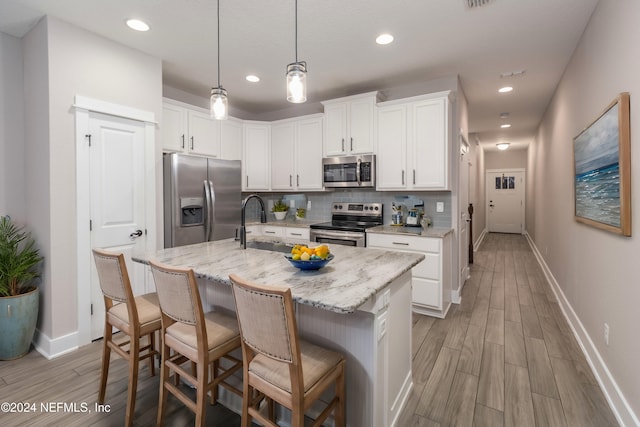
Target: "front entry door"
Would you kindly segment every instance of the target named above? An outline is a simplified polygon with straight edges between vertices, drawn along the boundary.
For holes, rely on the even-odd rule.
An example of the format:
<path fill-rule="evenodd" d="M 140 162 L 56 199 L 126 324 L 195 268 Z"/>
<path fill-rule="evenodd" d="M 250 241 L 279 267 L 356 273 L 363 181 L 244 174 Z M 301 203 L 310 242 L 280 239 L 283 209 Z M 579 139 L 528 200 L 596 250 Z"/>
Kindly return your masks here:
<path fill-rule="evenodd" d="M 524 230 L 524 170 L 488 170 L 486 173 L 486 188 L 487 232 L 515 233 L 522 234 Z"/>
<path fill-rule="evenodd" d="M 90 177 L 91 247 L 96 247 L 111 251 L 124 253 L 134 294 L 144 293 L 144 266 L 131 262 L 131 252 L 138 247 L 143 250 L 146 242 L 145 215 L 145 155 L 145 123 L 96 113 L 91 113 L 89 118 L 90 140 Z M 91 340 L 102 337 L 104 325 L 104 304 L 95 267 L 92 259 L 91 274 L 91 297 L 92 303 Z"/>

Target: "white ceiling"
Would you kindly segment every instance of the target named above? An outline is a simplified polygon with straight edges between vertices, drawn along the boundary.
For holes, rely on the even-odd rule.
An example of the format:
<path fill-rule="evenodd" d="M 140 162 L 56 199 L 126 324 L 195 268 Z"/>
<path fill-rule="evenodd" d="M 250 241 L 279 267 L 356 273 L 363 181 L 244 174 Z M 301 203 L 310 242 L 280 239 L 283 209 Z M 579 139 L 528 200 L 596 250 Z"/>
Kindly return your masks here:
<path fill-rule="evenodd" d="M 298 0 L 298 58 L 308 62 L 308 103 L 374 90 L 414 84 L 458 74 L 469 105 L 469 131 L 490 147 L 500 140 L 510 141 L 513 147 L 523 147 L 531 141 L 547 105 L 598 0 L 493 0 L 483 7 L 467 8 L 468 0 Z M 0 0 L 0 31 L 20 38 L 46 14 L 163 59 L 164 84 L 207 98 L 211 87 L 217 85 L 216 56 L 216 2 L 212 0 Z M 228 91 L 231 105 L 252 115 L 293 108 L 287 115 L 295 115 L 295 106 L 285 101 L 285 67 L 294 60 L 294 0 L 221 0 L 221 83 Z M 143 19 L 152 27 L 148 33 L 138 33 L 126 28 L 124 20 L 131 17 Z M 395 42 L 386 46 L 375 45 L 374 38 L 383 31 L 394 34 Z M 260 76 L 261 82 L 252 85 L 243 78 L 250 73 Z M 514 92 L 501 95 L 496 90 L 503 85 L 513 85 Z M 522 77 L 501 77 L 501 73 L 526 70 Z M 511 129 L 501 130 L 499 126 L 506 121 L 512 124 Z M 511 113 L 507 121 L 498 117 L 503 111 Z"/>

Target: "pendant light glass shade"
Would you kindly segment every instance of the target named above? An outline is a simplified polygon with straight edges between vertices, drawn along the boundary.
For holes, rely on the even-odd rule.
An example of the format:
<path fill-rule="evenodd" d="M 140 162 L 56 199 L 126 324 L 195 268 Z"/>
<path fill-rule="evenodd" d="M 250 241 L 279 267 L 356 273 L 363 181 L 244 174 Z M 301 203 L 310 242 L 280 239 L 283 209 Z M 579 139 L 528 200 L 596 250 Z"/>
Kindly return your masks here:
<path fill-rule="evenodd" d="M 287 101 L 294 103 L 302 103 L 306 102 L 306 79 L 307 67 L 305 61 L 298 61 L 298 48 L 297 44 L 298 34 L 298 11 L 297 0 L 295 0 L 295 62 L 291 63 L 287 65 L 286 81 L 287 93 Z"/>
<path fill-rule="evenodd" d="M 298 62 L 287 65 L 287 101 L 294 103 L 303 103 L 307 100 L 306 93 L 306 62 Z"/>
<path fill-rule="evenodd" d="M 228 117 L 228 103 L 227 92 L 220 83 L 220 5 L 219 0 L 217 2 L 217 57 L 218 79 L 218 86 L 211 89 L 210 106 L 210 116 L 217 120 L 226 120 Z"/>
<path fill-rule="evenodd" d="M 219 120 L 226 120 L 228 117 L 228 104 L 227 91 L 221 87 L 211 88 L 210 109 L 210 113 L 212 118 Z"/>

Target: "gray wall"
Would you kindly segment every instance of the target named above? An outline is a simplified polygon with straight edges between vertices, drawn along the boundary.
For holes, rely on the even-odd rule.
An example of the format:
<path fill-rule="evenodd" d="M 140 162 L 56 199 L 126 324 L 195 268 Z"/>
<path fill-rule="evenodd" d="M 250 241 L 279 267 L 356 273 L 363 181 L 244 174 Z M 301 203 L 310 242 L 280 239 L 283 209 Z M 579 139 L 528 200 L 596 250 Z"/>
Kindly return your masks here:
<path fill-rule="evenodd" d="M 508 149 L 503 151 L 499 151 L 493 150 L 485 152 L 485 169 L 495 169 L 518 168 L 526 168 L 528 158 L 527 153 L 527 149 Z"/>
<path fill-rule="evenodd" d="M 554 278 L 571 307 L 569 317 L 576 316 L 578 320 L 577 330 L 607 389 L 613 392 L 615 382 L 636 416 L 640 415 L 640 340 L 638 336 L 640 289 L 636 268 L 640 251 L 640 173 L 640 56 L 636 54 L 640 31 L 640 2 L 633 0 L 600 0 L 559 84 L 538 131 L 530 162 L 535 169 L 534 202 L 534 226 L 528 228 Z M 631 140 L 633 237 L 622 237 L 574 221 L 572 139 L 596 118 L 620 92 L 631 92 Z M 610 328 L 610 342 L 606 347 L 603 337 L 603 326 L 606 321 Z M 613 393 L 613 401 L 620 407 L 624 406 Z M 638 421 L 626 418 L 627 426 Z M 600 362 L 610 371 L 610 378 Z"/>
<path fill-rule="evenodd" d="M 46 17 L 23 38 L 25 107 L 29 113 L 25 118 L 25 155 L 29 160 L 26 167 L 27 221 L 35 229 L 45 257 L 45 269 L 43 277 L 41 313 L 38 328 L 48 339 L 53 340 L 77 332 L 79 322 L 88 319 L 77 319 L 76 240 L 75 115 L 73 107 L 74 95 L 81 95 L 152 112 L 160 119 L 162 110 L 161 60 L 77 28 L 51 17 Z"/>
<path fill-rule="evenodd" d="M 25 217 L 24 174 L 24 99 L 22 90 L 23 72 L 23 62 L 21 44 L 20 40 L 0 32 L 0 216 L 9 215 L 17 222 L 22 223 Z"/>

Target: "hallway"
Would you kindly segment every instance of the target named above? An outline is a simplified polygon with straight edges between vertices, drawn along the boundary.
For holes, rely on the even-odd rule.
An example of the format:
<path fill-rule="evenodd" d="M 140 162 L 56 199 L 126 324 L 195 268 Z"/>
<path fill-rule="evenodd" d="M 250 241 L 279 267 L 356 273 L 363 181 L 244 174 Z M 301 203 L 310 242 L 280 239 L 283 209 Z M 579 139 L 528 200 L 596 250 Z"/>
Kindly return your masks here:
<path fill-rule="evenodd" d="M 463 289 L 461 305 L 455 305 L 444 320 L 414 315 L 413 342 L 414 361 L 413 366 L 414 390 L 398 426 L 538 426 L 601 427 L 618 425 L 558 305 L 554 294 L 524 236 L 515 234 L 488 234 L 475 256 L 470 278 Z"/>
<path fill-rule="evenodd" d="M 470 278 L 464 287 L 462 304 L 453 306 L 446 319 L 414 315 L 413 338 L 413 366 L 414 388 L 410 399 L 398 423 L 397 427 L 456 426 L 540 426 L 596 427 L 617 426 L 616 421 L 571 332 L 524 236 L 505 234 L 489 234 L 475 257 Z M 109 413 L 99 414 L 92 410 L 97 397 L 101 349 L 101 342 L 95 342 L 68 355 L 49 361 L 33 350 L 21 360 L 0 362 L 0 402 L 27 402 L 37 404 L 37 410 L 30 413 L 0 415 L 2 426 L 89 426 L 116 426 L 122 423 L 126 399 L 127 365 L 122 359 L 112 360 L 106 402 L 111 405 Z M 145 365 L 139 376 L 135 426 L 155 426 L 158 393 L 158 376 L 151 377 Z M 207 408 L 207 421 L 209 426 L 230 427 L 241 425 L 239 416 L 217 404 Z M 170 399 L 165 426 L 193 426 L 193 414 L 175 399 Z M 40 402 L 87 403 L 93 412 L 41 411 Z"/>

